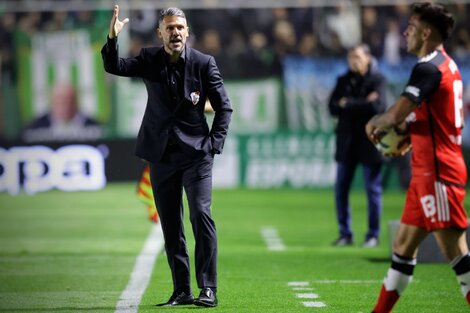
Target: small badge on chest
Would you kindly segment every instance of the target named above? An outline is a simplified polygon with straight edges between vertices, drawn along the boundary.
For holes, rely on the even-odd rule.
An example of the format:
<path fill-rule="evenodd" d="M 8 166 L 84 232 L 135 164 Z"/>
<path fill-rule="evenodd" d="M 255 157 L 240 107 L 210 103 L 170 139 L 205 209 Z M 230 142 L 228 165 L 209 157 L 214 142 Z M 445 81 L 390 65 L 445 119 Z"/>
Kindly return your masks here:
<path fill-rule="evenodd" d="M 199 91 L 195 91 L 190 94 L 191 100 L 193 104 L 194 105 L 196 105 L 199 101 L 200 97 L 200 93 Z"/>

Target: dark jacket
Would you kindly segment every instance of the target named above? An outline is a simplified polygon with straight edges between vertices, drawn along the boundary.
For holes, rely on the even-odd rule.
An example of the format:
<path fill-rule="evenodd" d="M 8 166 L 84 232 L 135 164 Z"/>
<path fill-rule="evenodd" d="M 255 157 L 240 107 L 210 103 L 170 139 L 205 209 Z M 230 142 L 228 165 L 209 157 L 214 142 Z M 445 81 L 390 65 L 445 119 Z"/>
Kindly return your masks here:
<path fill-rule="evenodd" d="M 338 118 L 336 130 L 336 148 L 335 159 L 340 162 L 351 161 L 357 161 L 363 163 L 375 163 L 383 161 L 383 157 L 369 140 L 366 135 L 365 130 L 365 126 L 369 119 L 376 114 L 384 112 L 386 108 L 386 81 L 384 76 L 377 70 L 375 66 L 371 67 L 364 77 L 349 70 L 346 74 L 339 77 L 330 98 L 329 105 L 329 110 L 331 115 Z M 374 91 L 378 92 L 379 96 L 377 100 L 370 102 L 366 101 L 367 96 Z M 348 100 L 345 108 L 339 107 L 339 100 L 345 96 Z"/>
<path fill-rule="evenodd" d="M 143 48 L 137 57 L 129 58 L 120 58 L 118 54 L 117 39 L 109 39 L 101 51 L 105 70 L 109 73 L 121 76 L 132 77 L 141 77 L 145 84 L 148 95 L 147 103 L 141 126 L 138 134 L 135 153 L 139 157 L 151 162 L 158 162 L 161 158 L 167 144 L 170 131 L 175 134 L 177 140 L 185 152 L 196 157 L 208 153 L 221 153 L 227 133 L 232 111 L 230 103 L 226 93 L 220 73 L 213 57 L 188 47 L 184 49 L 185 56 L 184 79 L 184 95 L 180 95 L 181 100 L 176 104 L 171 102 L 165 58 L 165 52 L 163 47 L 157 47 Z M 204 112 L 205 102 L 207 97 L 215 112 L 211 129 L 209 129 Z"/>

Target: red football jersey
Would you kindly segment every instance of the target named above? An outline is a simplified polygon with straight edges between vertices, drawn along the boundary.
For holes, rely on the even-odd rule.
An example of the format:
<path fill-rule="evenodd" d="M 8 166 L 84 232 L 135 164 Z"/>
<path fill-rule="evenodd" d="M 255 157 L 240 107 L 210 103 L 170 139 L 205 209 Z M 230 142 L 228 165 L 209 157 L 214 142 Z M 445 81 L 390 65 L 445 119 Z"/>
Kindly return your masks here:
<path fill-rule="evenodd" d="M 467 178 L 467 172 L 461 148 L 462 139 L 461 132 L 464 123 L 462 93 L 463 95 L 463 83 L 457 65 L 445 52 L 437 50 L 420 59 L 414 67 L 409 81 L 402 95 L 406 96 L 419 106 L 406 118 L 410 125 L 412 148 L 412 175 L 416 177 L 429 176 L 446 184 L 465 185 Z"/>

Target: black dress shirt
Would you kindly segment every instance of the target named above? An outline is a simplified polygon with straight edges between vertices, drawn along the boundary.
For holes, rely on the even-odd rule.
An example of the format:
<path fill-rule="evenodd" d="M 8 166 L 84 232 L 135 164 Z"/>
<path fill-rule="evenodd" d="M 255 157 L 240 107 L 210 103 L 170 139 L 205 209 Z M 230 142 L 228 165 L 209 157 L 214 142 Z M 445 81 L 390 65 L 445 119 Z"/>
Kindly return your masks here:
<path fill-rule="evenodd" d="M 169 84 L 172 103 L 175 107 L 180 100 L 183 95 L 184 73 L 185 62 L 184 55 L 184 50 L 179 57 L 177 62 L 169 62 L 169 57 L 167 54 L 166 63 L 166 69 L 168 77 L 168 82 Z"/>

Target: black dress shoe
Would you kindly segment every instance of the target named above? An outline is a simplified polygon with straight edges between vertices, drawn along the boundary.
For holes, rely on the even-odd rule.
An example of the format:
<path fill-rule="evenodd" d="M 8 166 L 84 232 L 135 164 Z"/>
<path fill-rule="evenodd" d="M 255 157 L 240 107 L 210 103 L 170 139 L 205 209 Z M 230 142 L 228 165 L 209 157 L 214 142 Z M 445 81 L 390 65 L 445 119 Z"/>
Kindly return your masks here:
<path fill-rule="evenodd" d="M 167 306 L 186 305 L 193 304 L 194 302 L 194 298 L 192 294 L 193 293 L 177 292 L 175 291 L 167 302 L 158 304 L 155 306 Z"/>
<path fill-rule="evenodd" d="M 194 300 L 194 304 L 198 306 L 209 307 L 214 307 L 218 305 L 218 301 L 216 296 L 216 292 L 213 289 L 206 287 L 202 289 L 198 298 Z"/>

